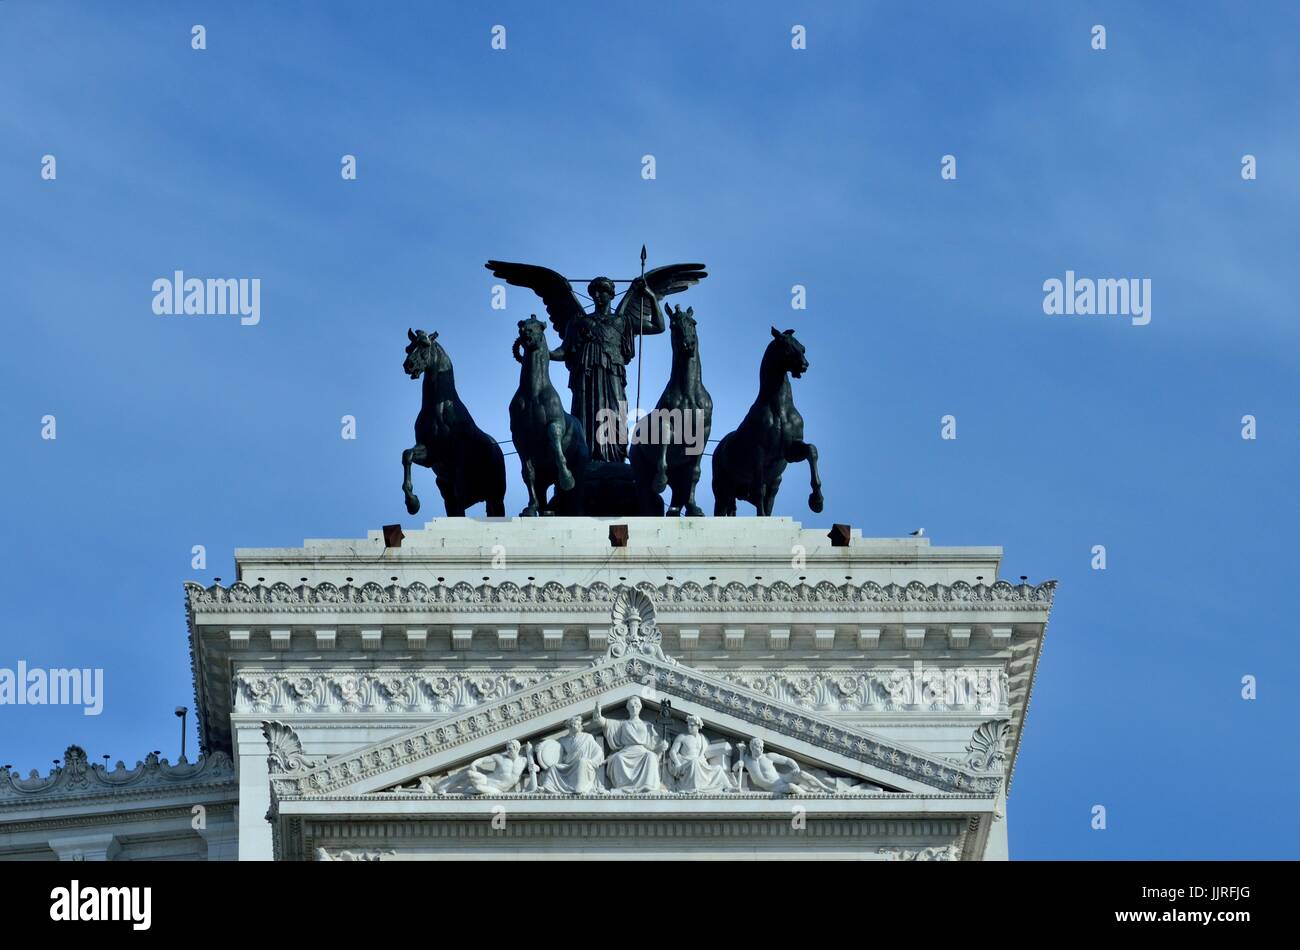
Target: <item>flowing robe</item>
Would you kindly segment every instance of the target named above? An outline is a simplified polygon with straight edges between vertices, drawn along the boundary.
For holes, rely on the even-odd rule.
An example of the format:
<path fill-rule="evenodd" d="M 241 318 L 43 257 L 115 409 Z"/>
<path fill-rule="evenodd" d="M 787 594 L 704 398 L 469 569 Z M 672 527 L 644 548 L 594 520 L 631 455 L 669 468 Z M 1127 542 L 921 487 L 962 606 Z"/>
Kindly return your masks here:
<path fill-rule="evenodd" d="M 599 770 L 605 760 L 604 753 L 595 737 L 585 732 L 580 732 L 576 735 L 567 735 L 559 740 L 564 753 L 560 763 L 544 771 L 538 783 L 538 790 L 562 794 L 587 794 L 600 789 Z"/>
<path fill-rule="evenodd" d="M 614 752 L 607 761 L 606 770 L 611 789 L 624 792 L 656 792 L 661 790 L 660 759 L 657 749 L 660 739 L 654 727 L 640 719 L 620 721 L 605 719 L 604 724 L 605 740 Z"/>
<path fill-rule="evenodd" d="M 569 385 L 572 395 L 571 414 L 583 423 L 592 460 L 623 462 L 628 455 L 623 436 L 626 431 L 626 365 L 635 355 L 635 322 L 612 313 L 604 315 L 593 313 L 571 320 L 562 344 L 569 373 Z M 619 419 L 618 426 L 600 424 L 608 418 Z"/>
<path fill-rule="evenodd" d="M 732 786 L 725 767 L 708 762 L 707 755 L 709 743 L 705 736 L 685 733 L 678 736 L 668 754 L 668 767 L 676 782 L 676 789 L 681 792 L 729 790 Z"/>

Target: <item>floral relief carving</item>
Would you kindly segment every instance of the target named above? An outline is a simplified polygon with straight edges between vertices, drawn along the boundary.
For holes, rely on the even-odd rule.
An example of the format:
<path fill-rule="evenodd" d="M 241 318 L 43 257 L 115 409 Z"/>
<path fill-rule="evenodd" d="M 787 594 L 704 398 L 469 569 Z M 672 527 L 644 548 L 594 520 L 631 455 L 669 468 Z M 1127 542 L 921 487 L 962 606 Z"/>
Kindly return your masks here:
<path fill-rule="evenodd" d="M 329 582 L 292 588 L 280 581 L 268 587 L 237 582 L 228 587 L 185 584 L 190 606 L 208 609 L 272 609 L 294 611 L 326 606 L 359 610 L 377 605 L 410 606 L 506 604 L 514 605 L 583 604 L 598 608 L 610 604 L 620 591 L 599 581 L 586 586 L 553 581 L 521 587 L 513 582 L 473 585 L 463 581 L 450 585 L 416 583 L 386 587 L 370 581 L 359 588 L 347 584 L 342 589 Z M 802 583 L 793 586 L 783 581 L 746 585 L 735 581 L 724 584 L 670 583 L 656 586 L 646 581 L 635 587 L 661 604 L 742 605 L 751 610 L 772 603 L 819 605 L 834 604 L 841 610 L 855 604 L 927 605 L 931 609 L 945 604 L 964 607 L 980 603 L 1033 608 L 1051 604 L 1056 582 L 1014 585 L 1002 579 L 990 585 L 958 582 L 928 586 L 916 580 L 904 585 L 867 582 L 862 585 L 821 581 L 812 586 Z"/>

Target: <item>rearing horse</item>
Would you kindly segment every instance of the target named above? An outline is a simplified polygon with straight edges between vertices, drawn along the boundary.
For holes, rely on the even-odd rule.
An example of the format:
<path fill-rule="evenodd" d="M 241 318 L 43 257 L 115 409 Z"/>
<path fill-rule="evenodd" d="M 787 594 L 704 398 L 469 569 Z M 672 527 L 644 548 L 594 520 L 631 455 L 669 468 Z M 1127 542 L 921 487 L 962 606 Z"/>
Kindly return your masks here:
<path fill-rule="evenodd" d="M 433 469 L 448 516 L 464 516 L 467 507 L 485 501 L 488 517 L 504 517 L 505 474 L 503 453 L 495 440 L 479 429 L 456 391 L 452 363 L 446 351 L 436 342 L 438 334 L 408 329 L 408 343 L 403 369 L 413 380 L 423 375 L 422 406 L 415 423 L 416 444 L 402 453 L 404 473 L 403 490 L 408 512 L 413 515 L 419 511 L 420 501 L 413 491 L 411 469 L 413 463 Z"/>
<path fill-rule="evenodd" d="M 577 497 L 568 495 L 576 486 L 591 457 L 581 422 L 565 411 L 549 376 L 550 352 L 545 336 L 545 325 L 533 315 L 518 323 L 519 335 L 513 345 L 513 355 L 521 365 L 520 386 L 511 401 L 509 411 L 512 439 L 520 459 L 522 474 L 528 493 L 528 504 L 520 515 L 537 517 L 544 508 L 554 509 L 563 494 L 569 501 Z M 553 483 L 556 487 L 556 497 L 548 504 L 546 498 L 547 490 Z"/>
<path fill-rule="evenodd" d="M 700 475 L 701 460 L 711 431 L 713 402 L 702 382 L 697 329 L 693 308 L 684 310 L 666 306 L 671 323 L 672 362 L 669 381 L 651 416 L 638 424 L 638 430 L 651 429 L 655 438 L 647 444 L 637 439 L 628 454 L 635 473 L 642 514 L 662 514 L 660 494 L 667 485 L 672 489 L 667 516 L 676 518 L 684 507 L 686 516 L 702 516 L 705 512 L 696 504 L 695 491 Z"/>
<path fill-rule="evenodd" d="M 713 454 L 713 490 L 715 498 L 714 515 L 735 516 L 737 499 L 751 502 L 760 516 L 771 515 L 784 470 L 789 462 L 808 461 L 812 488 L 808 503 L 813 512 L 821 512 L 824 504 L 817 467 L 818 452 L 815 446 L 803 440 L 803 419 L 794 406 L 787 372 L 798 379 L 809 367 L 804 348 L 790 329 L 782 333 L 772 327 L 772 336 L 761 361 L 759 394 L 739 427 L 721 440 Z"/>

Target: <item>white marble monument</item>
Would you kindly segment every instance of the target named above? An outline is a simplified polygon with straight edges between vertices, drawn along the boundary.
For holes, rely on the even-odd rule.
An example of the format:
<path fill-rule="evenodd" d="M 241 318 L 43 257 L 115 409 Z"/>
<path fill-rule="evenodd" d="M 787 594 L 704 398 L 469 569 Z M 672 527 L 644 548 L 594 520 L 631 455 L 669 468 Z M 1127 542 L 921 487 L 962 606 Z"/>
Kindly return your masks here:
<path fill-rule="evenodd" d="M 1000 548 L 934 548 L 926 538 L 868 540 L 854 531 L 845 547 L 787 518 L 546 518 L 439 518 L 387 549 L 378 530 L 364 539 L 308 541 L 298 549 L 239 549 L 235 584 L 187 585 L 187 613 L 201 738 L 209 756 L 193 768 L 211 769 L 225 822 L 217 849 L 193 845 L 194 856 L 248 860 L 422 860 L 444 858 L 831 858 L 879 860 L 972 860 L 1008 858 L 1006 801 L 1055 586 L 997 581 Z M 53 834 L 41 839 L 39 789 L 14 790 L 15 776 L 0 784 L 0 833 L 20 800 L 29 856 L 57 856 Z M 130 828 L 101 803 L 84 811 L 77 834 L 131 842 Z M 148 797 L 123 793 L 121 807 L 148 811 Z M 610 543 L 613 524 L 627 526 L 626 547 Z M 90 856 L 122 857 L 112 844 Z"/>

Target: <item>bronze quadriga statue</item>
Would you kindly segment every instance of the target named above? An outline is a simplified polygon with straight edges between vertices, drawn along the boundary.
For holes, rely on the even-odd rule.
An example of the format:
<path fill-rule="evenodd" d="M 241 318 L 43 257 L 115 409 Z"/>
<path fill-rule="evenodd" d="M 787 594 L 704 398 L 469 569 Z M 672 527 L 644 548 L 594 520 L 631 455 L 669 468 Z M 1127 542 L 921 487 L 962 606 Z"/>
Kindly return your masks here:
<path fill-rule="evenodd" d="M 714 515 L 735 515 L 737 498 L 754 504 L 758 515 L 770 515 L 787 463 L 808 461 L 812 490 L 807 503 L 813 512 L 822 512 L 823 500 L 817 466 L 818 453 L 815 446 L 803 440 L 803 419 L 794 406 L 788 374 L 798 378 L 810 367 L 803 346 L 795 337 L 793 330 L 779 331 L 773 326 L 772 337 L 761 360 L 759 393 L 739 427 L 721 440 L 713 453 L 713 488 L 715 500 Z"/>
<path fill-rule="evenodd" d="M 686 310 L 669 306 L 667 310 L 671 323 L 672 364 L 668 383 L 652 414 L 639 425 L 629 454 L 639 495 L 641 515 L 663 515 L 662 493 L 665 487 L 671 488 L 668 516 L 699 516 L 705 514 L 695 501 L 695 490 L 700 476 L 701 462 L 711 429 L 713 402 L 702 382 L 698 337 L 693 307 Z"/>
<path fill-rule="evenodd" d="M 509 406 L 510 428 L 528 495 L 528 505 L 520 514 L 533 517 L 545 510 L 566 514 L 583 514 L 578 500 L 578 480 L 585 471 L 591 455 L 581 421 L 565 411 L 549 375 L 550 351 L 545 338 L 545 325 L 534 316 L 518 322 L 519 334 L 513 346 L 514 357 L 521 365 L 520 384 Z M 547 491 L 553 484 L 557 490 L 548 505 Z"/>
<path fill-rule="evenodd" d="M 495 440 L 479 429 L 456 390 L 451 360 L 437 340 L 438 334 L 408 329 L 408 343 L 403 369 L 413 380 L 423 376 L 422 405 L 415 424 L 416 445 L 402 453 L 404 473 L 403 489 L 408 512 L 413 515 L 420 510 L 420 500 L 413 491 L 411 469 L 413 462 L 433 470 L 449 516 L 464 516 L 467 507 L 485 501 L 487 516 L 504 517 L 505 473 L 503 453 Z"/>

